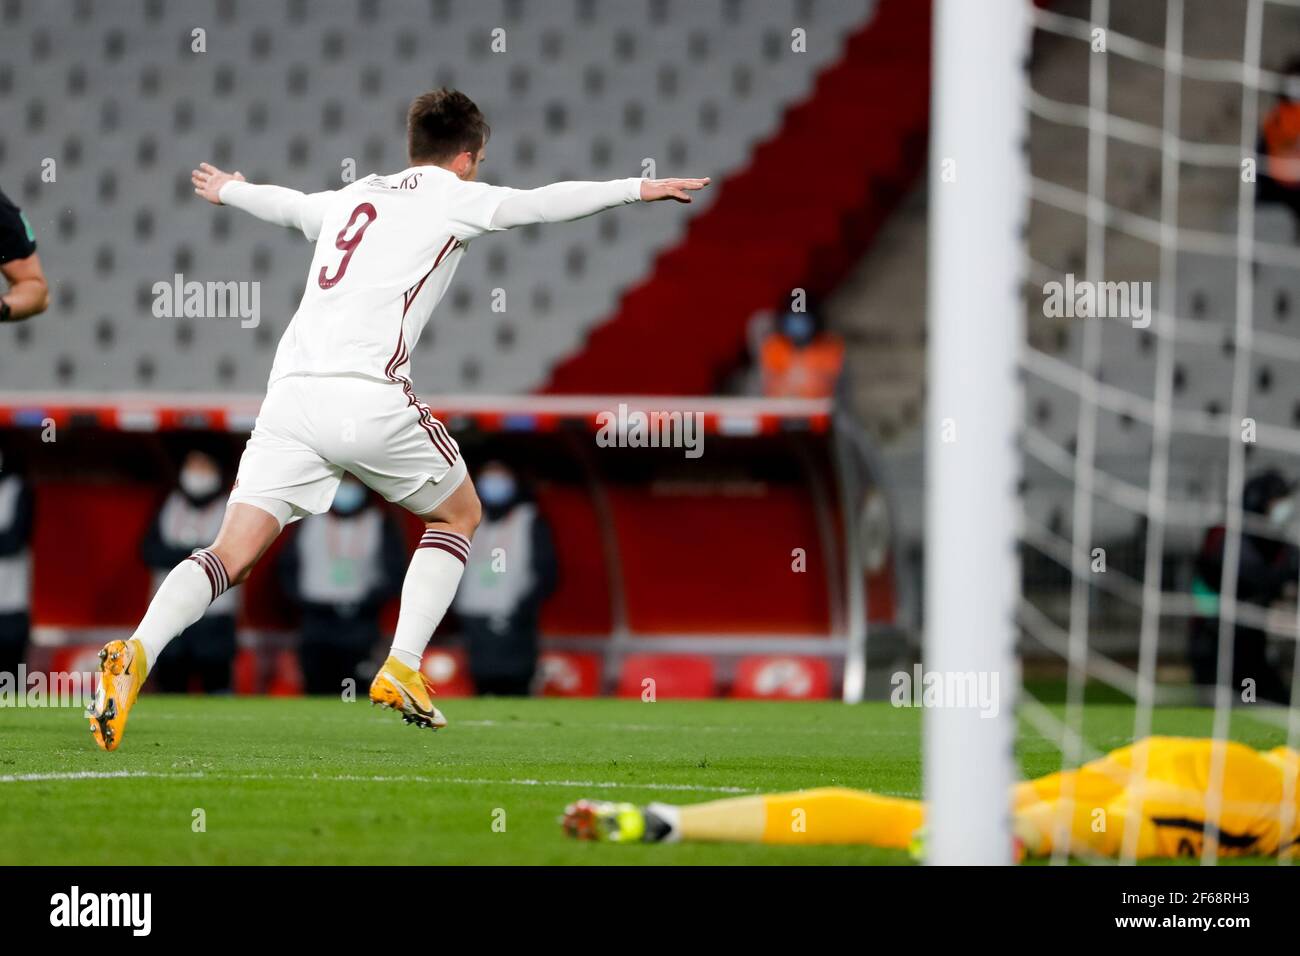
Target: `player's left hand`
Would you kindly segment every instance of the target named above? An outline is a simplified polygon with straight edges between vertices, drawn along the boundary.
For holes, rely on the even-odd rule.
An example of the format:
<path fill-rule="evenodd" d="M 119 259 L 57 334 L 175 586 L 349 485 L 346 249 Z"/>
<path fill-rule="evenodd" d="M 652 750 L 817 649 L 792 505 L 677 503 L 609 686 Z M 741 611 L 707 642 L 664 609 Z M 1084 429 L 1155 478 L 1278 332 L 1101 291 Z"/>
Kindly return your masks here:
<path fill-rule="evenodd" d="M 222 205 L 219 195 L 221 189 L 227 182 L 234 181 L 244 182 L 246 177 L 240 172 L 228 173 L 205 162 L 200 164 L 199 168 L 192 171 L 192 181 L 196 194 L 214 204 Z"/>
<path fill-rule="evenodd" d="M 710 177 L 700 179 L 671 179 L 643 180 L 641 184 L 641 199 L 646 202 L 670 199 L 683 203 L 689 203 L 693 200 L 687 193 L 705 188 L 711 182 Z"/>

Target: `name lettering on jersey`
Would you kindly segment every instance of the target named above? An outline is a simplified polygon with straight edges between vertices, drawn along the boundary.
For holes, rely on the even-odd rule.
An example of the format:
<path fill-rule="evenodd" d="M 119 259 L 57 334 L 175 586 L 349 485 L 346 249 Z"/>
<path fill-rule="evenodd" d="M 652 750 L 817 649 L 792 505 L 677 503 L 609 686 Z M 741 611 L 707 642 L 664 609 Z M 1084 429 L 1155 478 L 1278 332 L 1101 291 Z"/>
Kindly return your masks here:
<path fill-rule="evenodd" d="M 171 282 L 161 281 L 151 286 L 154 297 L 152 313 L 157 318 L 229 318 L 238 317 L 242 328 L 256 328 L 260 323 L 260 283 L 256 281 L 185 281 L 183 274 L 176 273 Z"/>
<path fill-rule="evenodd" d="M 422 174 L 418 172 L 407 173 L 398 183 L 390 183 L 380 176 L 376 175 L 369 177 L 366 185 L 391 190 L 412 190 L 418 188 Z"/>
<path fill-rule="evenodd" d="M 1224 850 L 1242 853 L 1251 849 L 1259 842 L 1259 836 L 1246 833 L 1235 833 L 1218 829 L 1202 820 L 1186 817 L 1166 817 L 1159 816 L 1151 818 L 1151 822 L 1156 828 L 1186 831 L 1190 835 L 1179 838 L 1179 855 L 1199 856 L 1202 851 L 1204 837 L 1215 839 Z"/>

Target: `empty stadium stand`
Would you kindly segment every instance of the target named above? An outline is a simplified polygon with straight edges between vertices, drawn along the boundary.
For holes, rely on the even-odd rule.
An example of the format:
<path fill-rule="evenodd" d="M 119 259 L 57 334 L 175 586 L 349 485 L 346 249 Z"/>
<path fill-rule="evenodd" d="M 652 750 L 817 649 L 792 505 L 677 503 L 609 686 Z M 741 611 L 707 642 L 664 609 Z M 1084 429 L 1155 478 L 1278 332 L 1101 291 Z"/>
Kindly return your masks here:
<path fill-rule="evenodd" d="M 623 297 L 613 318 L 595 330 L 584 348 L 559 365 L 546 386 L 547 391 L 577 393 L 622 389 L 687 394 L 711 392 L 742 357 L 746 325 L 754 314 L 786 300 L 797 286 L 815 297 L 826 296 L 852 267 L 922 168 L 928 111 L 929 4 L 900 0 L 880 0 L 874 15 L 851 35 L 840 58 L 819 76 L 809 96 L 786 113 L 777 131 L 754 150 L 746 165 L 724 181 L 712 207 L 695 218 L 678 245 L 659 258 L 650 274 Z M 666 367 L 644 361 L 665 339 L 687 343 Z"/>
<path fill-rule="evenodd" d="M 1236 263 L 1232 255 L 1237 230 L 1238 160 L 1218 169 L 1192 160 L 1190 146 L 1179 176 L 1176 226 L 1182 231 L 1224 235 L 1224 250 L 1216 255 L 1184 247 L 1176 263 L 1173 406 L 1177 413 L 1201 414 L 1209 421 L 1222 420 L 1230 408 L 1237 300 Z M 1300 339 L 1293 312 L 1300 286 L 1300 257 L 1290 216 L 1279 207 L 1261 206 L 1255 212 L 1252 320 L 1256 338 L 1248 413 L 1261 425 L 1300 427 L 1300 394 L 1294 386 Z M 1062 371 L 1082 366 L 1084 319 L 1051 319 L 1042 315 L 1043 284 L 1071 273 L 1082 279 L 1087 260 L 1085 221 L 1080 212 L 1036 200 L 1029 217 L 1030 274 L 1027 278 L 1031 343 L 1060 360 Z M 1116 213 L 1161 219 L 1161 151 L 1130 142 L 1121 130 L 1108 141 L 1106 198 Z M 1227 147 L 1234 157 L 1241 151 L 1241 92 L 1238 83 L 1183 80 L 1179 136 L 1188 143 Z M 1156 336 L 1123 320 L 1102 320 L 1100 369 L 1103 383 L 1145 401 L 1154 398 Z M 1082 192 L 1087 190 L 1087 131 L 1035 114 L 1031 124 L 1031 170 L 1039 180 Z M 1034 92 L 1050 101 L 1042 113 L 1087 100 L 1088 46 L 1083 42 L 1040 36 L 1032 73 Z M 1102 471 L 1145 486 L 1151 455 L 1152 427 L 1140 417 L 1103 408 L 1098 418 L 1096 463 Z M 1163 72 L 1120 55 L 1109 59 L 1109 111 L 1122 120 L 1161 130 Z M 1192 502 L 1221 498 L 1226 473 L 1203 468 L 1204 461 L 1226 462 L 1222 437 L 1178 435 L 1171 449 L 1170 497 Z M 1072 450 L 1078 437 L 1078 392 L 1031 373 L 1026 379 L 1026 426 L 1060 448 Z M 1158 247 L 1148 238 L 1139 238 L 1117 223 L 1106 231 L 1104 274 L 1109 281 L 1151 281 L 1159 278 Z M 1026 499 L 1029 519 L 1042 526 L 1069 529 L 1070 480 L 1038 465 L 1030 455 Z M 1183 54 L 1233 63 L 1241 54 L 1240 23 L 1188 16 Z M 1114 8 L 1111 28 L 1162 49 L 1166 36 L 1163 4 L 1131 4 Z M 1263 65 L 1276 68 L 1292 54 L 1300 12 L 1278 7 L 1264 36 Z M 1135 533 L 1137 515 L 1103 504 L 1096 513 L 1098 538 L 1113 541 Z M 1204 527 L 1174 524 L 1168 545 L 1175 552 L 1194 548 Z M 1275 463 L 1294 471 L 1294 462 L 1261 446 L 1248 449 L 1251 469 Z M 1087 3 L 1069 0 L 1050 5 L 1055 12 L 1087 18 Z M 1260 94 L 1259 116 L 1272 104 L 1272 96 Z M 1218 515 L 1211 506 L 1204 515 L 1207 523 Z"/>
<path fill-rule="evenodd" d="M 806 97 L 820 71 L 840 56 L 844 39 L 868 18 L 871 0 L 570 1 L 574 26 L 558 29 L 553 7 L 513 0 L 329 0 L 93 3 L 47 4 L 34 0 L 4 0 L 0 12 L 7 53 L 0 65 L 0 93 L 13 110 L 0 149 L 0 183 L 23 204 L 36 226 L 55 301 L 49 317 L 12 332 L 13 347 L 0 351 L 0 382 L 5 389 L 261 390 L 278 338 L 296 305 L 309 253 L 302 239 L 226 210 L 212 210 L 191 194 L 188 171 L 201 159 L 303 190 L 337 188 L 350 165 L 357 176 L 404 167 L 404 109 L 414 94 L 441 83 L 463 88 L 483 106 L 494 128 L 485 179 L 515 186 L 640 175 L 651 158 L 658 174 L 691 173 L 726 180 L 747 164 L 752 150 L 779 126 L 784 109 Z M 424 392 L 525 392 L 546 381 L 553 363 L 580 348 L 583 340 L 713 199 L 707 195 L 689 210 L 645 209 L 485 240 L 466 259 L 416 354 L 414 379 Z M 187 280 L 259 282 L 261 322 L 246 329 L 234 318 L 156 319 L 153 288 L 178 274 Z M 55 44 L 85 51 L 74 65 L 52 52 Z M 791 52 L 791 30 L 807 30 L 807 52 Z M 506 291 L 506 312 L 490 310 L 494 289 Z M 411 7 L 424 11 L 424 29 L 409 29 Z"/>

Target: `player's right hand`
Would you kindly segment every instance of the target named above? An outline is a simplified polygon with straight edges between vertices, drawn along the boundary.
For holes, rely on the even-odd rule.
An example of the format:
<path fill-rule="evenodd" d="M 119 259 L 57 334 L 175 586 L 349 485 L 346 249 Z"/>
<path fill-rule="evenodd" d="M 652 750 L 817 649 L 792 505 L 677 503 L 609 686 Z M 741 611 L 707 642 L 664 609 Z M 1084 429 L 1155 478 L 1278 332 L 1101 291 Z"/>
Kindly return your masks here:
<path fill-rule="evenodd" d="M 219 195 L 221 189 L 227 182 L 234 181 L 245 182 L 245 177 L 241 172 L 227 173 L 206 162 L 200 164 L 199 168 L 192 171 L 192 182 L 195 188 L 195 193 L 210 202 L 218 205 L 222 204 Z"/>

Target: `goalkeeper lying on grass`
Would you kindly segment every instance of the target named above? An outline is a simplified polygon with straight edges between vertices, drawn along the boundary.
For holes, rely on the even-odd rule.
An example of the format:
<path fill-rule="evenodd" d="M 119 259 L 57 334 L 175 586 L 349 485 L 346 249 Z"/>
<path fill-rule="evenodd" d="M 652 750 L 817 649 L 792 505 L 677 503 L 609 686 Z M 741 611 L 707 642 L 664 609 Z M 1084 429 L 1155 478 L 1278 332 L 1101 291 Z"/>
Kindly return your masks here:
<path fill-rule="evenodd" d="M 1068 829 L 1068 847 L 1073 854 L 1118 857 L 1130 817 L 1138 828 L 1138 858 L 1199 857 L 1206 833 L 1208 793 L 1215 744 L 1211 739 L 1150 737 L 1079 767 L 1018 784 L 1013 790 L 1014 830 L 1019 855 L 1042 856 L 1052 853 L 1057 835 Z M 860 845 L 917 850 L 925 813 L 921 802 L 842 788 L 823 788 L 786 794 L 745 796 L 686 806 L 653 803 L 641 809 L 631 804 L 581 800 L 567 808 L 563 821 L 565 832 L 577 838 L 618 842 L 669 842 L 682 841 Z M 1219 853 L 1224 856 L 1295 856 L 1300 827 L 1300 754 L 1283 746 L 1262 753 L 1240 743 L 1223 743 L 1223 786 Z"/>

